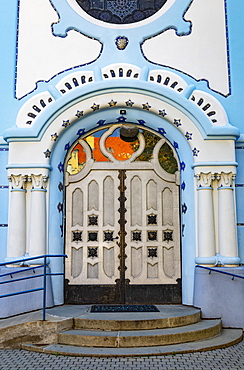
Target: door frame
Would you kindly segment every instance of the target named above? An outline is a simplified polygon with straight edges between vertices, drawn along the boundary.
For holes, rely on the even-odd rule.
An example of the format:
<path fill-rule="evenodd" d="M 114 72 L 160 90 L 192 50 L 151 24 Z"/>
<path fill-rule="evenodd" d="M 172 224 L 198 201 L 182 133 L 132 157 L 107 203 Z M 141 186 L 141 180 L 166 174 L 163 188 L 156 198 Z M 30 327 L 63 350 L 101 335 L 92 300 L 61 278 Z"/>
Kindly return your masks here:
<path fill-rule="evenodd" d="M 120 278 L 116 280 L 116 284 L 69 284 L 69 280 L 65 279 L 65 304 L 113 304 L 117 303 L 136 304 L 148 304 L 152 303 L 159 304 L 178 304 L 182 303 L 182 290 L 181 277 L 176 279 L 177 283 L 167 284 L 130 284 L 128 279 L 124 279 L 124 284 L 121 285 Z M 178 169 L 180 166 L 179 159 L 176 151 L 169 141 L 160 134 L 154 130 L 137 125 L 139 129 L 144 129 L 152 133 L 160 138 L 164 138 L 166 143 L 170 146 L 178 163 Z M 72 150 L 76 146 L 80 139 L 100 130 L 102 128 L 98 128 L 82 136 L 74 142 L 72 146 L 68 152 L 64 163 L 66 168 Z M 180 190 L 179 192 L 178 206 L 179 218 L 179 236 L 180 259 L 180 276 L 182 276 L 181 246 L 180 215 Z M 78 183 L 90 173 L 89 157 L 88 160 L 88 170 L 84 169 L 84 174 L 81 179 L 78 180 L 80 171 L 74 178 Z M 118 123 L 111 123 L 110 125 L 103 128 L 109 130 L 112 125 L 119 126 Z M 175 181 L 176 187 L 179 180 L 179 176 L 175 175 Z M 64 204 L 64 210 L 66 202 L 67 191 L 65 191 Z M 161 178 L 156 169 L 154 167 L 155 174 Z M 167 179 L 162 178 L 162 180 L 167 181 Z M 116 172 L 119 172 L 119 166 Z M 67 173 L 63 176 L 69 176 Z M 66 224 L 63 229 L 66 230 Z M 120 204 L 120 209 L 123 207 Z M 123 295 L 121 290 L 124 290 Z M 104 143 L 100 145 L 104 146 Z M 125 171 L 131 171 L 130 169 Z M 114 165 L 116 168 L 116 163 Z"/>

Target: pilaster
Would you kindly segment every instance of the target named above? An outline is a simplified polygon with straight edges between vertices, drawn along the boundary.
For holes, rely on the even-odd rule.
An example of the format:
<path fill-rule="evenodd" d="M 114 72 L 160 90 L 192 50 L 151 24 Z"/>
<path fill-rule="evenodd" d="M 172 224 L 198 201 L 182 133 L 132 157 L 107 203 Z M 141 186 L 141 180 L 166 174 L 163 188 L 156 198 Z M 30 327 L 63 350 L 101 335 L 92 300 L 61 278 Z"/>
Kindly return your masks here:
<path fill-rule="evenodd" d="M 39 175 L 34 175 L 32 174 L 29 178 L 32 184 L 30 204 L 30 210 L 29 233 L 28 248 L 30 256 L 36 256 L 46 254 L 46 199 L 46 189 L 48 180 L 47 176 Z"/>
<path fill-rule="evenodd" d="M 234 184 L 235 176 L 232 172 L 228 173 L 221 172 L 221 173 L 217 175 L 218 185 L 218 224 L 219 246 L 219 258 L 223 264 L 238 264 L 238 251 L 237 240 L 236 217 L 235 207 Z"/>
<path fill-rule="evenodd" d="M 9 175 L 10 189 L 10 199 L 8 227 L 8 242 L 7 259 L 11 259 L 20 257 L 24 255 L 26 251 L 26 188 L 27 176 L 19 175 Z"/>
<path fill-rule="evenodd" d="M 201 172 L 200 174 L 196 175 L 197 183 L 197 202 L 198 232 L 198 259 L 212 257 L 216 255 L 215 234 L 214 212 L 213 201 L 213 195 L 212 180 L 214 180 L 214 175 L 210 172 L 205 174 Z"/>

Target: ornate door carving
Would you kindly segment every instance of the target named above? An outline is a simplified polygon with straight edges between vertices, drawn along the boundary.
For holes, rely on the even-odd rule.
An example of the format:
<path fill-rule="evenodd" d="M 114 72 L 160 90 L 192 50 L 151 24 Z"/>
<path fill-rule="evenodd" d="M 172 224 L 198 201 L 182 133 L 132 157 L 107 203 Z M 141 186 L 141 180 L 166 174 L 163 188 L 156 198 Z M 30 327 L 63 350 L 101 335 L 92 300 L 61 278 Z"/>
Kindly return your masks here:
<path fill-rule="evenodd" d="M 113 303 L 119 303 L 116 288 L 121 277 L 121 253 L 120 249 L 121 243 L 121 170 L 125 175 L 124 184 L 125 206 L 126 210 L 123 240 L 125 247 L 125 275 L 127 290 L 132 286 L 134 290 L 140 286 L 139 290 L 146 286 L 154 286 L 176 285 L 181 275 L 179 218 L 179 175 L 173 151 L 166 142 L 164 138 L 159 137 L 144 129 L 135 137 L 133 142 L 125 142 L 118 136 L 122 124 L 117 124 L 79 141 L 72 150 L 67 161 L 66 186 L 66 253 L 69 257 L 66 266 L 67 289 L 71 288 L 77 292 L 80 286 L 95 290 L 97 296 L 100 286 L 113 298 L 109 299 L 102 292 L 103 300 Z M 110 285 L 113 293 L 109 293 Z"/>

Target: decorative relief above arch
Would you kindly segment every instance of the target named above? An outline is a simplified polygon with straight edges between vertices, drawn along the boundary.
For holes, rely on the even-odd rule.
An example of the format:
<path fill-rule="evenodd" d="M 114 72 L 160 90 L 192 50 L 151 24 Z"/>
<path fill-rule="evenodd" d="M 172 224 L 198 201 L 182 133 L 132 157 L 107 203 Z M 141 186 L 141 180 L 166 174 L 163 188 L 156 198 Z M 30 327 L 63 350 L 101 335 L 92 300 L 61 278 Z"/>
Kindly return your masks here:
<path fill-rule="evenodd" d="M 64 94 L 81 86 L 85 84 L 94 82 L 94 75 L 93 71 L 77 71 L 66 76 L 61 80 L 57 83 L 55 87 L 59 90 L 61 94 Z"/>
<path fill-rule="evenodd" d="M 228 124 L 228 118 L 225 111 L 223 107 L 216 98 L 209 94 L 203 91 L 198 90 L 194 90 L 194 91 L 190 97 L 190 100 L 203 111 L 213 125 L 218 126 L 223 126 L 227 124 Z"/>
<path fill-rule="evenodd" d="M 102 76 L 104 80 L 107 79 L 111 79 L 115 78 L 116 79 L 120 78 L 125 79 L 139 79 L 140 77 L 141 70 L 138 66 L 126 63 L 115 63 L 117 64 L 112 64 L 102 68 Z"/>
<path fill-rule="evenodd" d="M 188 85 L 180 76 L 167 70 L 159 69 L 157 70 L 152 70 L 149 72 L 148 81 L 152 82 L 157 83 L 164 86 L 174 90 L 175 91 L 181 94 Z"/>
<path fill-rule="evenodd" d="M 17 117 L 16 124 L 19 127 L 29 127 L 33 125 L 38 117 L 42 114 L 44 110 L 54 102 L 53 98 L 49 92 L 45 91 L 30 98 L 22 107 L 19 112 Z"/>
<path fill-rule="evenodd" d="M 16 152 L 12 153 L 10 166 L 14 164 L 28 163 L 30 159 L 25 157 L 27 151 L 22 151 L 18 148 L 22 142 L 28 141 L 29 150 L 35 153 L 35 163 L 44 163 L 47 167 L 52 159 L 53 151 L 58 142 L 62 140 L 62 148 L 64 152 L 69 151 L 76 139 L 86 136 L 86 132 L 97 127 L 104 128 L 112 124 L 125 125 L 132 122 L 136 125 L 150 127 L 153 120 L 153 129 L 162 136 L 170 140 L 171 148 L 179 154 L 182 146 L 180 137 L 184 137 L 191 150 L 194 163 L 212 160 L 210 148 L 214 145 L 215 161 L 233 161 L 233 140 L 240 132 L 234 127 L 229 125 L 213 127 L 209 119 L 202 114 L 202 109 L 198 119 L 196 106 L 183 95 L 172 91 L 175 96 L 175 100 L 168 101 L 164 96 L 148 91 L 142 92 L 138 90 L 124 89 L 120 92 L 109 88 L 99 91 L 83 100 L 76 99 L 76 103 L 65 108 L 65 103 L 61 113 L 56 112 L 54 120 L 54 111 L 49 120 L 42 121 L 40 116 L 32 130 L 23 130 L 9 129 L 4 134 L 4 138 L 16 147 Z M 86 159 L 86 167 L 92 160 L 90 150 L 85 150 Z M 56 167 L 63 173 L 65 163 L 59 162 Z M 178 131 L 181 136 L 172 136 L 172 127 Z M 65 142 L 66 132 L 73 132 L 72 136 Z M 220 138 L 227 139 L 225 147 L 221 146 Z M 185 101 L 187 108 L 185 112 L 181 109 Z M 166 89 L 162 86 L 164 94 Z M 107 152 L 106 156 L 113 154 Z"/>

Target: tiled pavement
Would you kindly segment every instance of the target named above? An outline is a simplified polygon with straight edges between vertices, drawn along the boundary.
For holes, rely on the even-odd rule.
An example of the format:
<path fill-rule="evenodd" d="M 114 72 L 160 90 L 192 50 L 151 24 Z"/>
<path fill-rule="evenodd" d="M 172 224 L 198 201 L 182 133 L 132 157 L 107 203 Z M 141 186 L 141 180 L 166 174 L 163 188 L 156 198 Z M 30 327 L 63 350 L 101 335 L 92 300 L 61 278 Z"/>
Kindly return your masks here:
<path fill-rule="evenodd" d="M 20 349 L 4 349 L 0 350 L 0 370 L 60 370 L 64 369 L 67 370 L 71 369 L 82 370 L 113 370 L 117 369 L 136 370 L 140 369 L 161 370 L 244 370 L 244 340 L 238 344 L 228 348 L 189 354 L 179 354 L 163 356 L 152 356 L 113 358 L 111 357 L 104 358 L 90 357 L 76 357 L 56 355 L 51 355 L 25 351 Z"/>

